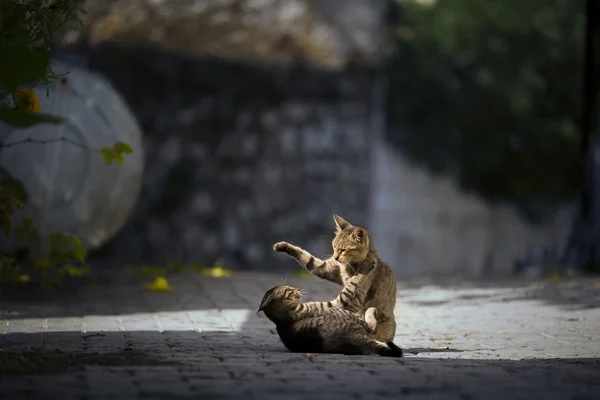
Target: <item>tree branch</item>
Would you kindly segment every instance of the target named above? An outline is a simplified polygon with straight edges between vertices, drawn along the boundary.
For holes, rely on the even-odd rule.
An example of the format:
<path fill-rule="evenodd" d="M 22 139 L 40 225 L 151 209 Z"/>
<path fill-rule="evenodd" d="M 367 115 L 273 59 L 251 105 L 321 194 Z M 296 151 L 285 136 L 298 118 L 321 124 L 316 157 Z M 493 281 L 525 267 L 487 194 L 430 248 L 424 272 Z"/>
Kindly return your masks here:
<path fill-rule="evenodd" d="M 59 137 L 61 138 L 56 138 L 39 140 L 28 138 L 13 142 L 9 143 L 0 142 L 0 149 L 13 147 L 19 145 L 27 143 L 41 144 L 45 144 L 57 142 L 66 142 L 76 146 L 82 149 L 90 151 L 99 151 L 102 149 L 94 149 L 73 140 L 65 137 Z"/>

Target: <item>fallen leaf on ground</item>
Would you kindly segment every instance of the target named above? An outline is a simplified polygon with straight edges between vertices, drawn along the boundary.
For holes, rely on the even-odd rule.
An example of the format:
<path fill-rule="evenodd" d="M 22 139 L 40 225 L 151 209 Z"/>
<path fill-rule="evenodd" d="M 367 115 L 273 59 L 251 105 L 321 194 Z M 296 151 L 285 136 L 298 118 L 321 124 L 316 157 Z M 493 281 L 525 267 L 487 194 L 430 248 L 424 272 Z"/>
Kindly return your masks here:
<path fill-rule="evenodd" d="M 552 273 L 549 278 L 552 281 L 559 281 L 561 277 L 560 274 L 555 272 L 556 273 Z"/>
<path fill-rule="evenodd" d="M 73 277 L 79 276 L 83 276 L 85 274 L 90 271 L 90 270 L 89 266 L 82 266 L 80 267 L 72 265 L 64 265 L 62 268 L 62 272 L 66 275 Z"/>
<path fill-rule="evenodd" d="M 309 353 L 305 356 L 309 359 L 312 359 L 316 356 L 312 353 Z"/>
<path fill-rule="evenodd" d="M 203 274 L 207 276 L 218 278 L 231 276 L 232 274 L 231 270 L 221 266 L 216 266 L 214 267 L 206 267 L 201 269 L 202 274 Z"/>
<path fill-rule="evenodd" d="M 305 269 L 304 268 L 300 268 L 296 271 L 295 275 L 298 277 L 310 277 L 311 275 L 311 273 Z"/>
<path fill-rule="evenodd" d="M 172 289 L 167 280 L 163 277 L 156 277 L 154 281 L 151 283 L 147 285 L 148 290 L 155 292 L 164 291 L 171 291 Z"/>

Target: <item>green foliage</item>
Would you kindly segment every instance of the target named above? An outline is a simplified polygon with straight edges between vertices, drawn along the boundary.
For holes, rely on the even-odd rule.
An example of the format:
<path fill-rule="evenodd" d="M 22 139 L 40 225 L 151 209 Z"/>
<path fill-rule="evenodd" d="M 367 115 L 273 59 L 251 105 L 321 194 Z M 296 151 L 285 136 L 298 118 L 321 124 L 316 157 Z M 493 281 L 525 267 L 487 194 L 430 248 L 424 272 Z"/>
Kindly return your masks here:
<path fill-rule="evenodd" d="M 66 24 L 73 23 L 81 25 L 80 15 L 83 11 L 79 6 L 81 0 L 24 1 L 20 0 L 0 0 L 0 122 L 19 128 L 25 128 L 42 123 L 58 124 L 64 122 L 62 118 L 37 112 L 41 110 L 36 92 L 32 88 L 40 86 L 46 88 L 46 93 L 49 97 L 48 85 L 64 75 L 55 74 L 51 68 L 49 51 L 55 32 Z M 28 282 L 30 278 L 28 274 L 21 274 L 22 268 L 15 263 L 25 261 L 24 267 L 33 267 L 45 285 L 58 283 L 63 276 L 79 276 L 88 271 L 87 267 L 80 265 L 85 262 L 86 249 L 76 237 L 63 233 L 52 233 L 47 237 L 41 237 L 31 216 L 22 217 L 19 226 L 13 227 L 13 218 L 16 211 L 23 208 L 29 199 L 24 185 L 4 168 L 0 167 L 0 228 L 5 236 L 13 236 L 20 245 L 26 248 L 49 239 L 49 248 L 45 254 L 33 260 L 16 258 L 0 254 L 0 283 Z M 120 164 L 124 163 L 126 154 L 131 154 L 133 150 L 128 144 L 118 142 L 111 148 L 102 149 L 101 153 L 108 164 L 114 161 Z"/>
<path fill-rule="evenodd" d="M 35 114 L 39 109 L 39 103 L 34 90 L 26 96 L 28 101 L 24 104 L 18 101 L 18 91 L 27 88 L 31 88 L 40 85 L 45 87 L 49 96 L 48 85 L 60 76 L 53 73 L 51 69 L 49 51 L 55 32 L 67 23 L 82 24 L 78 15 L 84 11 L 78 6 L 78 0 L 56 0 L 48 2 L 36 1 L 6 0 L 0 3 L 0 61 L 0 117 L 0 121 L 16 127 L 27 127 L 42 123 L 61 123 L 63 119 L 43 114 Z"/>
<path fill-rule="evenodd" d="M 7 49 L 0 53 L 3 61 L 0 65 L 0 86 L 4 86 L 9 92 L 15 92 L 20 86 L 25 86 L 44 81 L 48 72 L 49 66 L 49 52 L 45 49 L 35 49 L 24 47 L 15 47 L 17 48 Z"/>
<path fill-rule="evenodd" d="M 583 3 L 564 0 L 531 0 L 519 2 L 499 2 L 491 0 L 443 0 L 424 2 L 405 0 L 400 2 L 408 23 L 396 28 L 396 56 L 390 69 L 389 140 L 415 161 L 425 165 L 433 171 L 453 175 L 465 189 L 473 191 L 491 200 L 513 202 L 530 218 L 539 218 L 562 201 L 572 199 L 578 190 L 579 174 L 579 151 L 578 124 L 582 75 L 583 19 Z"/>
<path fill-rule="evenodd" d="M 79 240 L 75 237 L 71 235 L 60 233 L 52 233 L 50 236 L 50 261 L 55 264 L 63 263 L 69 259 L 73 259 L 82 263 L 85 262 L 86 250 Z"/>
<path fill-rule="evenodd" d="M 14 258 L 7 257 L 0 254 L 0 284 L 13 283 L 18 282 L 20 277 L 20 268 L 14 264 Z"/>
<path fill-rule="evenodd" d="M 100 152 L 106 164 L 110 164 L 114 161 L 122 165 L 125 161 L 125 154 L 132 154 L 133 150 L 130 145 L 122 142 L 118 142 L 113 145 L 113 148 L 107 147 L 102 148 Z"/>
<path fill-rule="evenodd" d="M 8 196 L 10 196 L 24 203 L 28 200 L 28 195 L 26 190 L 22 183 L 17 179 L 15 179 L 9 171 L 2 167 L 0 167 L 0 193 L 4 192 Z"/>
<path fill-rule="evenodd" d="M 21 128 L 25 128 L 42 123 L 46 123 L 59 124 L 64 122 L 64 119 L 62 118 L 47 114 L 30 112 L 30 111 L 18 109 L 0 109 L 0 121 L 15 127 Z"/>

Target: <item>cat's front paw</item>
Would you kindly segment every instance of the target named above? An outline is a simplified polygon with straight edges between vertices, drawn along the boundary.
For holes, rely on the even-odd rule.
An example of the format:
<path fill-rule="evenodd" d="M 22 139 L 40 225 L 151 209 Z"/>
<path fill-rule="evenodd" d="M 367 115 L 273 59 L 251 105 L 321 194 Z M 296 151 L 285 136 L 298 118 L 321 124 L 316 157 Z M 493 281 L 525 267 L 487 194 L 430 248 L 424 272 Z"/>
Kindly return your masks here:
<path fill-rule="evenodd" d="M 285 242 L 279 242 L 273 245 L 273 250 L 277 252 L 282 252 L 289 253 L 291 248 L 291 246 L 289 243 Z"/>
<path fill-rule="evenodd" d="M 376 320 L 378 313 L 377 309 L 374 307 L 369 307 L 365 312 L 365 320 L 370 319 L 374 319 Z"/>

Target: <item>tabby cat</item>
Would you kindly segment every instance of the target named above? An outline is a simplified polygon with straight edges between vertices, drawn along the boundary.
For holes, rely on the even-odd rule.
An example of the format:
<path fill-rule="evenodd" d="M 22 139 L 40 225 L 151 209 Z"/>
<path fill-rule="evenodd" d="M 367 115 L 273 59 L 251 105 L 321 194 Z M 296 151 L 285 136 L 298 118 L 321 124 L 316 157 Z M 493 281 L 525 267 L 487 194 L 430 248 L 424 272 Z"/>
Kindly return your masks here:
<path fill-rule="evenodd" d="M 301 295 L 299 289 L 293 287 L 281 285 L 268 290 L 265 294 L 259 307 L 258 312 L 262 311 L 276 326 L 277 333 L 285 347 L 292 352 L 325 353 L 334 353 L 350 355 L 361 355 L 376 354 L 389 357 L 402 357 L 403 351 L 392 342 L 384 342 L 373 339 L 367 335 L 377 327 L 370 326 L 350 312 L 340 308 L 329 308 L 324 310 L 317 307 L 308 307 L 300 302 Z M 367 315 L 373 314 L 375 309 L 371 308 L 366 311 Z"/>
<path fill-rule="evenodd" d="M 332 244 L 334 252 L 333 256 L 324 260 L 315 257 L 305 250 L 286 242 L 279 242 L 274 245 L 274 250 L 278 252 L 284 252 L 293 257 L 310 272 L 319 277 L 344 286 L 344 290 L 349 291 L 356 289 L 366 293 L 365 299 L 358 310 L 350 308 L 348 309 L 360 318 L 368 308 L 375 307 L 377 311 L 377 332 L 371 335 L 374 339 L 384 342 L 391 342 L 395 336 L 396 326 L 394 315 L 396 299 L 396 280 L 393 272 L 389 264 L 379 259 L 368 232 L 364 229 L 351 224 L 338 215 L 334 215 L 336 230 Z M 371 279 L 365 279 L 356 287 L 351 287 L 347 285 L 351 277 L 355 275 L 356 269 L 369 260 L 375 260 L 374 272 L 370 273 Z M 333 305 L 345 307 L 345 303 L 341 302 Z"/>
<path fill-rule="evenodd" d="M 377 323 L 376 317 L 377 311 L 374 306 L 364 311 L 364 319 L 362 309 L 373 274 L 377 260 L 373 258 L 368 258 L 354 269 L 355 274 L 347 280 L 340 293 L 334 300 L 330 301 L 320 302 L 315 301 L 300 304 L 299 311 L 311 313 L 322 313 L 331 309 L 343 309 L 352 313 L 359 318 L 361 324 L 366 323 L 367 332 L 371 335 L 375 335 Z"/>

